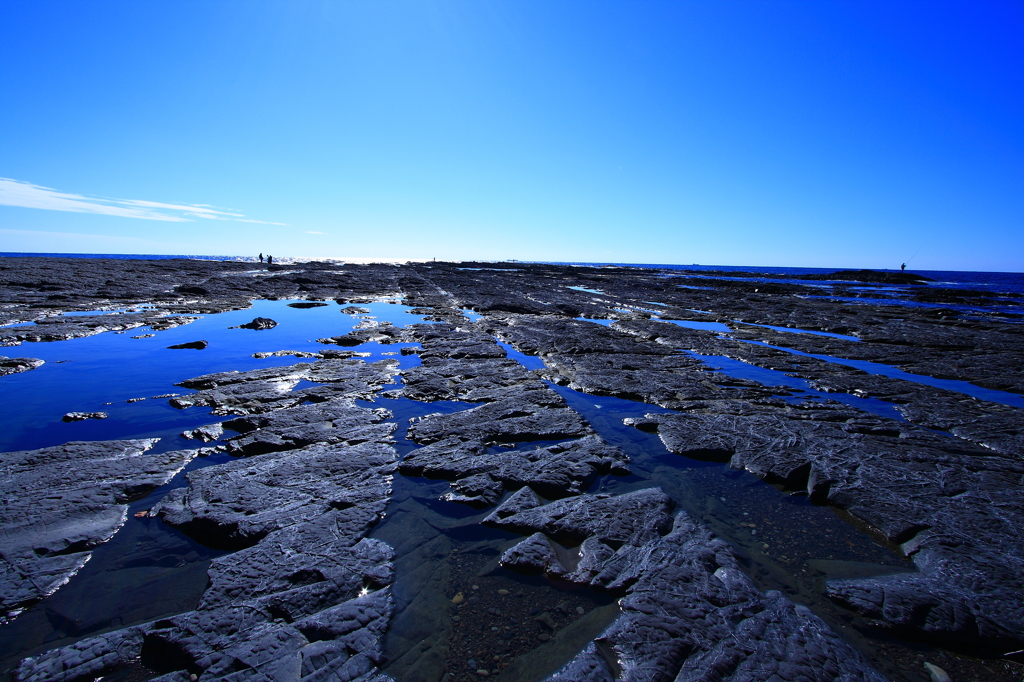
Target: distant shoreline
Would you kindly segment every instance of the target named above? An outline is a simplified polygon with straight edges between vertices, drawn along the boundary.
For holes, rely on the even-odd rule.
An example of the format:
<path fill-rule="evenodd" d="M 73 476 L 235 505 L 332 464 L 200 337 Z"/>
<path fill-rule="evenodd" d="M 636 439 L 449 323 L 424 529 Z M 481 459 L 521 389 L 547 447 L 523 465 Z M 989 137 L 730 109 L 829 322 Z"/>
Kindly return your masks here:
<path fill-rule="evenodd" d="M 862 266 L 830 267 L 744 265 L 641 263 L 608 262 L 505 260 L 479 260 L 454 261 L 444 260 L 438 262 L 452 262 L 511 265 L 516 264 L 543 264 L 588 267 L 628 267 L 652 269 L 727 271 L 744 271 L 771 274 L 824 274 L 842 271 L 868 269 L 880 272 L 900 272 L 899 268 L 866 268 Z M 257 256 L 180 254 L 121 254 L 34 252 L 0 252 L 0 257 L 35 257 L 131 260 L 168 260 L 177 259 L 248 262 L 260 263 Z M 282 256 L 274 259 L 282 264 L 292 264 L 306 262 L 321 262 L 367 264 L 390 263 L 428 263 L 431 259 L 356 257 Z M 908 267 L 908 272 L 925 273 L 968 273 L 997 275 L 1024 276 L 1024 272 L 955 270 L 923 270 Z"/>

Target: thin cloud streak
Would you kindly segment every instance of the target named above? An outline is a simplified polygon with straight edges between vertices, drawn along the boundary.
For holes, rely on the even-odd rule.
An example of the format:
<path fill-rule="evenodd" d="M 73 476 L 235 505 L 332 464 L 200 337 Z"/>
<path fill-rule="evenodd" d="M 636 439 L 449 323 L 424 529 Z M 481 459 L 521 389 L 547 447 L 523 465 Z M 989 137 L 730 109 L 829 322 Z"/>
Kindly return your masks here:
<path fill-rule="evenodd" d="M 285 226 L 286 224 L 247 219 L 240 213 L 215 209 L 205 205 L 172 204 L 140 200 L 110 199 L 68 193 L 30 183 L 7 178 L 0 178 L 0 205 L 70 212 L 85 213 L 170 222 L 191 222 L 198 218 Z"/>

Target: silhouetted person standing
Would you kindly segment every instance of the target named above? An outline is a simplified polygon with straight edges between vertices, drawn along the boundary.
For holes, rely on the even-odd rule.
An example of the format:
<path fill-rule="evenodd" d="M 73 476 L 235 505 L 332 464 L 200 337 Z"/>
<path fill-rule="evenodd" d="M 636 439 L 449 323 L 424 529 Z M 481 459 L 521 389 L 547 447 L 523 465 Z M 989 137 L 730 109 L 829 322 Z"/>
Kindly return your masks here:
<path fill-rule="evenodd" d="M 901 266 L 901 271 L 905 271 L 906 267 L 906 263 L 902 263 Z"/>
<path fill-rule="evenodd" d="M 260 253 L 259 256 L 259 262 L 262 263 L 264 262 L 264 257 L 262 253 Z"/>
<path fill-rule="evenodd" d="M 267 264 L 269 265 L 273 263 L 273 256 L 268 254 L 267 259 Z"/>

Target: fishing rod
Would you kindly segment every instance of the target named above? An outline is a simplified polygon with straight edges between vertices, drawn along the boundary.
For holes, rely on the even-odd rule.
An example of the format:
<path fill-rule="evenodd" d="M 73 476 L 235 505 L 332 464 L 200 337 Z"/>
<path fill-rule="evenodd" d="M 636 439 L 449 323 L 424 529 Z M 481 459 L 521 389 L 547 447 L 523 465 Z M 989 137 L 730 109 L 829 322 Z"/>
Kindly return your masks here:
<path fill-rule="evenodd" d="M 915 256 L 922 252 L 920 251 L 926 247 L 923 243 L 917 250 L 913 252 L 913 256 L 908 257 L 906 260 L 907 265 L 909 265 L 911 260 L 913 260 Z"/>

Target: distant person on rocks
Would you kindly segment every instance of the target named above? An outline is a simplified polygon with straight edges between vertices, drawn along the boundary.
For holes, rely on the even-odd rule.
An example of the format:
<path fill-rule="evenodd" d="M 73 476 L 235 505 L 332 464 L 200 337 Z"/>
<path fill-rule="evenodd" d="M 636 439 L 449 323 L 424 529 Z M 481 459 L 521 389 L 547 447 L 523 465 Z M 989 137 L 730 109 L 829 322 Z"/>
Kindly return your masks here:
<path fill-rule="evenodd" d="M 901 271 L 905 271 L 906 267 L 906 263 L 902 263 L 901 266 Z"/>
<path fill-rule="evenodd" d="M 269 265 L 273 263 L 273 256 L 268 254 L 267 259 L 267 264 Z"/>
<path fill-rule="evenodd" d="M 264 262 L 264 257 L 262 253 L 260 253 L 259 256 L 259 262 L 262 263 Z"/>

